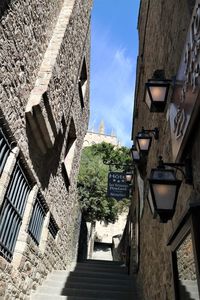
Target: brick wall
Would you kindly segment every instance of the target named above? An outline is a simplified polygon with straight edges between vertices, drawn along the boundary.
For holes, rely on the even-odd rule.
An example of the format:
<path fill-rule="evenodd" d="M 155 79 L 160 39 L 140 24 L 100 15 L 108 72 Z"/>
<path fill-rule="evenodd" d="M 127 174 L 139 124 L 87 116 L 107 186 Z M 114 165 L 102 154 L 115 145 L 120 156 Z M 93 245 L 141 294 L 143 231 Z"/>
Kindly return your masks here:
<path fill-rule="evenodd" d="M 148 108 L 144 101 L 144 91 L 145 83 L 152 77 L 153 73 L 156 69 L 164 69 L 166 78 L 171 78 L 177 73 L 190 22 L 192 10 L 195 1 L 163 1 L 151 0 L 149 1 L 141 1 L 140 13 L 138 22 L 139 38 L 139 50 L 137 74 L 137 83 L 135 95 L 135 101 L 136 103 L 134 121 L 134 137 L 141 129 L 143 125 L 145 129 L 152 129 L 156 127 L 160 128 L 160 136 L 159 141 L 153 140 L 147 163 L 147 173 L 144 177 L 144 185 L 146 188 L 147 180 L 151 168 L 156 167 L 158 155 L 162 155 L 165 161 L 172 161 L 171 139 L 169 122 L 167 112 L 159 114 L 157 113 L 150 113 Z M 173 281 L 172 274 L 171 255 L 170 248 L 166 245 L 169 238 L 186 208 L 186 204 L 190 199 L 197 201 L 198 196 L 199 186 L 199 170 L 200 161 L 197 153 L 199 152 L 199 130 L 194 130 L 192 139 L 197 141 L 190 144 L 190 148 L 193 159 L 194 171 L 194 182 L 195 190 L 190 186 L 183 183 L 179 194 L 176 212 L 172 220 L 166 224 L 162 224 L 153 218 L 148 205 L 146 191 L 144 197 L 144 208 L 139 217 L 140 228 L 139 233 L 139 261 L 138 284 L 142 287 L 144 299 L 153 300 L 174 299 Z M 132 216 L 139 205 L 140 199 L 137 187 L 133 199 Z M 199 128 L 198 123 L 196 128 Z"/>

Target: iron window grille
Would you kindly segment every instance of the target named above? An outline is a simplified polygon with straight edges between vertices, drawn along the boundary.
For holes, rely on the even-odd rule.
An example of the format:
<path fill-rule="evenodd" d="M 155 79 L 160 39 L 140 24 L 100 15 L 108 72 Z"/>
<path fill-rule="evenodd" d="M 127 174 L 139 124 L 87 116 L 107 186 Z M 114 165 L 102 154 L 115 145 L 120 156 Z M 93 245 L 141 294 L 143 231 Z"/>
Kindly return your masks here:
<path fill-rule="evenodd" d="M 59 230 L 59 228 L 57 224 L 52 215 L 51 213 L 50 215 L 50 219 L 48 228 L 50 232 L 54 239 L 55 239 L 57 234 Z"/>
<path fill-rule="evenodd" d="M 21 225 L 24 212 L 29 194 L 31 189 L 26 177 L 18 161 L 15 167 L 11 176 L 10 182 L 2 205 L 0 211 L 0 255 L 9 261 L 11 261 Z"/>
<path fill-rule="evenodd" d="M 4 167 L 11 150 L 11 148 L 3 132 L 2 128 L 0 128 L 0 177 L 1 175 Z"/>
<path fill-rule="evenodd" d="M 31 218 L 28 229 L 28 231 L 30 235 L 36 244 L 39 245 L 44 219 L 48 210 L 48 208 L 43 198 L 40 193 L 37 196 L 36 200 L 33 207 L 33 210 Z"/>

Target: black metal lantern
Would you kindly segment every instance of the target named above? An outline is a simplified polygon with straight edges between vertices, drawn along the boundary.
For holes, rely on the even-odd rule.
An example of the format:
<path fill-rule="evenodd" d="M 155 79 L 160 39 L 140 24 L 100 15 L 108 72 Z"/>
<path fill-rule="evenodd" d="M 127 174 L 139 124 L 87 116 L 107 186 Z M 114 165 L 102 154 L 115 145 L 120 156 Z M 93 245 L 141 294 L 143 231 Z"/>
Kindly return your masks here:
<path fill-rule="evenodd" d="M 170 80 L 166 80 L 165 78 L 164 71 L 162 70 L 156 70 L 154 73 L 153 78 L 149 80 L 148 81 L 145 85 L 145 101 L 147 105 L 149 108 L 150 112 L 164 112 L 167 101 L 168 94 L 170 86 Z"/>
<path fill-rule="evenodd" d="M 174 214 L 177 200 L 178 194 L 182 181 L 177 179 L 176 176 L 175 170 L 171 169 L 174 168 L 178 170 L 183 174 L 185 178 L 187 183 L 192 184 L 192 176 L 191 165 L 189 166 L 189 160 L 185 163 L 164 163 L 161 156 L 159 159 L 159 164 L 157 168 L 151 170 L 150 176 L 148 180 L 151 194 L 152 202 L 155 210 L 160 217 L 161 222 L 166 222 L 172 218 Z M 185 166 L 185 174 L 181 168 L 181 167 Z M 173 168 L 165 168 L 166 166 L 171 167 Z"/>
<path fill-rule="evenodd" d="M 138 163 L 140 159 L 140 155 L 136 147 L 134 146 L 136 145 L 132 145 L 131 150 L 130 148 L 131 156 L 132 160 L 137 163 L 137 161 Z"/>
<path fill-rule="evenodd" d="M 175 171 L 171 169 L 159 168 L 159 167 L 156 169 L 152 169 L 149 180 L 150 190 L 153 203 L 155 210 L 158 214 L 159 215 L 162 222 L 166 222 L 173 217 L 177 200 L 178 192 L 182 181 L 177 179 L 176 178 Z"/>
<path fill-rule="evenodd" d="M 136 137 L 136 141 L 139 153 L 147 155 L 150 149 L 152 141 L 152 135 L 151 137 L 150 133 L 153 133 L 155 139 L 157 140 L 159 137 L 159 132 L 158 128 L 156 128 L 152 130 L 147 130 L 143 128 L 142 127 L 142 131 L 138 133 Z"/>
<path fill-rule="evenodd" d="M 132 181 L 133 177 L 133 173 L 130 171 L 129 171 L 125 172 L 125 174 L 126 181 L 129 185 Z"/>

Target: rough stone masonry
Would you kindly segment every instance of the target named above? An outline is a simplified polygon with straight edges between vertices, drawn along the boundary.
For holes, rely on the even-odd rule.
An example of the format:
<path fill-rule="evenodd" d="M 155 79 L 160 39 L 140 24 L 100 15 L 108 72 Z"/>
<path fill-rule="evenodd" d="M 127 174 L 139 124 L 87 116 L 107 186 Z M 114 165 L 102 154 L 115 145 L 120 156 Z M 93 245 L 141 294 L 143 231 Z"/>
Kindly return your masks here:
<path fill-rule="evenodd" d="M 30 191 L 16 242 L 12 260 L 8 261 L 0 250 L 0 299 L 27 299 L 32 289 L 36 289 L 52 269 L 66 269 L 71 262 L 76 257 L 80 223 L 80 211 L 76 196 L 76 178 L 79 166 L 80 155 L 83 141 L 88 126 L 89 104 L 90 20 L 92 0 L 15 0 L 9 1 L 3 0 L 0 9 L 0 99 L 1 106 L 0 117 L 4 133 L 9 142 L 12 149 L 0 178 L 0 212 L 5 200 L 5 195 L 13 175 L 14 167 L 18 162 L 29 178 Z M 38 192 L 41 196 L 47 211 L 43 224 L 39 244 L 36 243 L 29 233 L 29 226 Z M 52 218 L 58 229 L 55 239 L 49 231 L 49 225 Z M 84 82 L 86 89 L 81 88 Z"/>

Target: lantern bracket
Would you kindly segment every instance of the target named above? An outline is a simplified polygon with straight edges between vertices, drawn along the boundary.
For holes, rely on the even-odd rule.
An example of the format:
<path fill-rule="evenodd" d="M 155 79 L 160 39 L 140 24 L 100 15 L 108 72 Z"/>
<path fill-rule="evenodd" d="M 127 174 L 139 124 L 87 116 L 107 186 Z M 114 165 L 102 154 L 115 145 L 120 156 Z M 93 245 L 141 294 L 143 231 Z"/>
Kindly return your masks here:
<path fill-rule="evenodd" d="M 192 167 L 191 159 L 190 158 L 184 159 L 186 160 L 182 163 L 175 163 L 163 162 L 162 156 L 159 156 L 158 164 L 158 168 L 160 169 L 164 169 L 165 167 L 166 166 L 171 167 L 181 172 L 185 180 L 185 183 L 190 184 L 190 185 L 193 184 Z"/>
<path fill-rule="evenodd" d="M 165 71 L 162 69 L 159 69 L 155 70 L 153 74 L 152 79 L 147 80 L 149 81 L 153 80 L 160 81 L 164 81 L 170 83 L 174 83 L 175 79 L 176 81 L 176 76 L 172 76 L 171 79 L 166 79 L 165 75 Z"/>
<path fill-rule="evenodd" d="M 157 140 L 159 139 L 159 130 L 156 126 L 155 128 L 150 130 L 148 129 L 144 129 L 144 127 L 142 127 L 142 129 L 140 133 L 143 134 L 147 134 L 152 133 L 156 141 Z"/>

